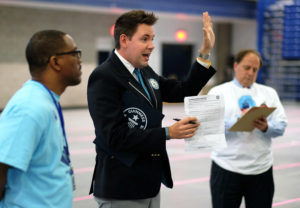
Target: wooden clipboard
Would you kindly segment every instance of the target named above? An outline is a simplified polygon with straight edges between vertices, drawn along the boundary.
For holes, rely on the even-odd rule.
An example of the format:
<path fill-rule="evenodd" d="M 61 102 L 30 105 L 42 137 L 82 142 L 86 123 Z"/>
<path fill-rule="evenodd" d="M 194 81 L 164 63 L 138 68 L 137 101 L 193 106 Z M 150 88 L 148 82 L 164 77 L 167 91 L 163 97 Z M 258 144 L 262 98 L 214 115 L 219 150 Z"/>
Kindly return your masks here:
<path fill-rule="evenodd" d="M 253 107 L 236 122 L 229 130 L 230 131 L 244 131 L 248 132 L 252 131 L 255 127 L 254 128 L 253 122 L 257 119 L 263 117 L 267 117 L 277 108 L 275 107 L 259 106 L 261 107 Z"/>

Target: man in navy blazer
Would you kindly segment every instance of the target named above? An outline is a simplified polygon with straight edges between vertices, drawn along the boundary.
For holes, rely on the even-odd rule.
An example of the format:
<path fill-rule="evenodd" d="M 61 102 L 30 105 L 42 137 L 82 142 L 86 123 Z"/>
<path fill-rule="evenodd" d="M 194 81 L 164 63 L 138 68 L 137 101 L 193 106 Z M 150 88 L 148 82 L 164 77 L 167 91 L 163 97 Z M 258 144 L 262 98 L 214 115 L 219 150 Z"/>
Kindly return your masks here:
<path fill-rule="evenodd" d="M 200 124 L 195 117 L 187 117 L 166 128 L 162 128 L 162 102 L 183 102 L 185 96 L 197 95 L 202 88 L 216 72 L 210 65 L 209 54 L 214 45 L 215 39 L 210 18 L 207 12 L 203 13 L 203 41 L 198 58 L 193 64 L 185 81 L 170 80 L 156 74 L 148 64 L 149 58 L 154 48 L 153 42 L 154 34 L 153 26 L 157 20 L 153 13 L 148 13 L 142 10 L 133 10 L 122 15 L 116 20 L 114 33 L 115 43 L 115 49 L 107 60 L 93 71 L 89 78 L 88 85 L 88 103 L 90 114 L 94 122 L 96 137 L 94 141 L 97 154 L 91 189 L 100 208 L 101 207 L 160 208 L 160 191 L 161 183 L 170 188 L 173 186 L 169 161 L 166 149 L 166 140 L 173 139 L 183 139 L 192 137 Z"/>

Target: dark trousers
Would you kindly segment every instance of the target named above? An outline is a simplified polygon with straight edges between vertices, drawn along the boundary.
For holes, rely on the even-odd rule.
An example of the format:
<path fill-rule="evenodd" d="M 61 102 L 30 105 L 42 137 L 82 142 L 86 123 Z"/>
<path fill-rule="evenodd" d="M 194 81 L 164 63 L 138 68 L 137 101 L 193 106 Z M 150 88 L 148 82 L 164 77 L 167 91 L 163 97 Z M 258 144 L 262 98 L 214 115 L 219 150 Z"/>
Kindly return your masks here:
<path fill-rule="evenodd" d="M 210 181 L 210 186 L 212 201 L 213 208 L 239 208 L 241 204 L 243 196 L 245 200 L 246 208 L 272 208 L 272 201 L 274 193 L 274 184 L 272 167 L 264 173 L 256 175 L 244 175 L 228 171 L 224 169 L 219 166 L 214 162 L 212 162 Z"/>

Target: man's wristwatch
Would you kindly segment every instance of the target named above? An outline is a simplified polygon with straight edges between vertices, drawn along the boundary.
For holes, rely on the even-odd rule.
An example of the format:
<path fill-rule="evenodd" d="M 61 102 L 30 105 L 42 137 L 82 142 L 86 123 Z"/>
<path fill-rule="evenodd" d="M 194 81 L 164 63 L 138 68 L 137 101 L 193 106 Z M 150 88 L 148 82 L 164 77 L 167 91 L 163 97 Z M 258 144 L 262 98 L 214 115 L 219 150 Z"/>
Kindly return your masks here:
<path fill-rule="evenodd" d="M 211 54 L 203 54 L 199 53 L 199 57 L 200 57 L 206 60 L 209 59 L 209 55 Z"/>

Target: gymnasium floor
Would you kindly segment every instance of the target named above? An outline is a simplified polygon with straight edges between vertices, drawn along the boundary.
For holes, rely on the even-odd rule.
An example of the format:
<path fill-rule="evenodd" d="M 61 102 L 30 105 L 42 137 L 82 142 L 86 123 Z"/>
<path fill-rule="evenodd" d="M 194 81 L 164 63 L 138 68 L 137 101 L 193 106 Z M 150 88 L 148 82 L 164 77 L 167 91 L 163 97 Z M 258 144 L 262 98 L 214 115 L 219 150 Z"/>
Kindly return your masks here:
<path fill-rule="evenodd" d="M 168 189 L 162 186 L 161 193 L 161 208 L 207 208 L 211 207 L 210 200 L 209 182 L 210 160 L 210 150 L 206 149 L 195 152 L 184 152 L 184 142 L 180 140 L 167 141 L 167 147 L 171 165 L 174 183 L 174 189 Z M 274 162 L 275 194 L 273 203 L 273 207 L 284 208 L 300 208 L 300 136 L 300 103 L 283 103 L 285 108 L 288 119 L 288 127 L 284 136 L 273 140 Z M 64 110 L 65 124 L 70 148 L 72 163 L 75 170 L 75 176 L 77 189 L 74 193 L 74 208 L 92 208 L 97 207 L 93 197 L 88 195 L 93 170 L 95 153 L 94 146 L 92 142 L 94 138 L 94 130 L 92 122 L 87 109 L 78 109 L 74 110 Z M 165 118 L 163 122 L 163 127 L 173 123 L 172 118 L 177 117 L 183 117 L 183 104 L 168 104 L 164 106 Z"/>

